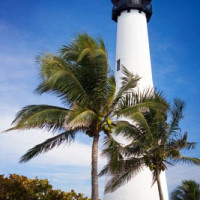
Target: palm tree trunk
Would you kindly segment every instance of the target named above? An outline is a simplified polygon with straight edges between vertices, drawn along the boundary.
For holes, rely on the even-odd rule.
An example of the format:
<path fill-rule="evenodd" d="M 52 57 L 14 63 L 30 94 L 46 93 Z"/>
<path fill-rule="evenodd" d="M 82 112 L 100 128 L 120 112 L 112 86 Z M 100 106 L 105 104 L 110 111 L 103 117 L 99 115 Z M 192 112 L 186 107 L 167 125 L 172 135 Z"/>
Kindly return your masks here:
<path fill-rule="evenodd" d="M 93 139 L 92 152 L 92 200 L 97 200 L 99 199 L 98 188 L 98 148 L 99 134 L 97 135 L 95 135 Z"/>
<path fill-rule="evenodd" d="M 160 174 L 158 170 L 156 170 L 156 177 L 158 188 L 160 200 L 164 200 L 162 189 L 161 184 L 160 178 Z"/>

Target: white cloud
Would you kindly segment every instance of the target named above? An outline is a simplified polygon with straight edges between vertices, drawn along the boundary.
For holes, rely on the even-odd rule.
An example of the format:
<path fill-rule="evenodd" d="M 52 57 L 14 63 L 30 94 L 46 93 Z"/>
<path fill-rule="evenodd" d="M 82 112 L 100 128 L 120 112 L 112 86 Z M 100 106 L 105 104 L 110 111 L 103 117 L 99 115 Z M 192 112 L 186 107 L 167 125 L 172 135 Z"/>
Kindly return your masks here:
<path fill-rule="evenodd" d="M 52 150 L 47 153 L 40 155 L 29 162 L 29 164 L 34 165 L 44 165 L 63 166 L 61 165 L 70 166 L 90 166 L 91 162 L 91 146 L 84 144 L 80 142 L 75 142 L 70 145 L 62 145 L 59 147 Z M 16 164 L 21 156 L 29 149 L 37 144 L 42 142 L 53 135 L 45 132 L 37 131 L 27 131 L 26 133 L 24 132 L 4 133 L 1 137 L 0 143 L 1 159 L 8 164 Z M 100 158 L 99 163 L 102 166 L 105 160 L 101 159 Z M 6 157 L 2 156 L 6 154 Z"/>
<path fill-rule="evenodd" d="M 1 158 L 1 163 L 3 162 L 8 165 L 9 164 L 13 164 L 17 163 L 19 159 L 27 150 L 53 136 L 52 134 L 41 130 L 33 130 L 29 131 L 21 131 L 23 132 L 15 131 L 1 134 L 0 144 Z M 91 166 L 91 146 L 83 143 L 79 141 L 75 141 L 69 145 L 62 145 L 59 147 L 52 150 L 47 153 L 40 155 L 29 162 L 30 164 L 35 165 L 52 165 L 57 166 L 61 165 L 72 166 Z M 10 124 L 13 119 L 13 115 L 10 113 L 10 109 L 7 110 L 5 104 L 5 110 L 7 111 L 0 119 L 1 123 L 0 127 L 0 131 L 10 128 Z M 103 166 L 106 160 L 100 157 L 99 162 L 99 166 Z M 17 108 L 13 108 L 14 111 Z M 1 111 L 4 110 L 0 108 Z"/>
<path fill-rule="evenodd" d="M 51 135 L 53 134 L 37 130 L 33 130 L 29 131 L 22 131 L 24 132 L 15 131 L 7 133 L 2 133 L 0 136 L 0 164 L 1 162 L 0 172 L 4 174 L 15 173 L 19 174 L 33 177 L 37 176 L 42 179 L 44 178 L 48 178 L 51 184 L 56 188 L 68 191 L 75 188 L 75 191 L 83 193 L 88 196 L 90 195 L 91 167 L 91 146 L 85 144 L 80 141 L 76 141 L 69 146 L 67 145 L 63 145 L 47 153 L 40 155 L 36 158 L 27 163 L 22 165 L 18 164 L 19 158 L 29 149 L 35 145 L 42 142 L 48 138 L 53 136 Z M 10 107 L 6 104 L 1 104 L 0 109 L 1 113 L 0 118 L 0 132 L 10 127 L 10 124 L 13 119 L 14 114 L 19 109 L 16 107 Z M 100 178 L 100 187 L 99 189 L 102 195 L 103 194 L 104 184 L 104 178 Z M 99 157 L 99 170 L 104 165 L 106 161 L 101 157 Z"/>

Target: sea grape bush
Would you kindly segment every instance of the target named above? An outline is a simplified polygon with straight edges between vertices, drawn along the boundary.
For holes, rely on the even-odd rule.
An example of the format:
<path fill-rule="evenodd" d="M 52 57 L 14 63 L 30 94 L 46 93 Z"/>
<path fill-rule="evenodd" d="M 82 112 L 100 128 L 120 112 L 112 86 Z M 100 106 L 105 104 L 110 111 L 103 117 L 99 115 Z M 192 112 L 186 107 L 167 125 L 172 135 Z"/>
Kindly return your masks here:
<path fill-rule="evenodd" d="M 25 177 L 27 176 L 22 176 L 15 174 L 10 174 L 10 176 L 8 177 L 4 177 L 4 175 L 0 175 L 0 199 L 3 200 L 92 200 L 88 198 L 83 196 L 83 194 L 79 193 L 77 194 L 73 189 L 69 192 L 65 192 L 60 190 L 53 190 L 52 184 L 51 186 L 46 178 L 42 180 L 37 178 L 32 179 Z"/>

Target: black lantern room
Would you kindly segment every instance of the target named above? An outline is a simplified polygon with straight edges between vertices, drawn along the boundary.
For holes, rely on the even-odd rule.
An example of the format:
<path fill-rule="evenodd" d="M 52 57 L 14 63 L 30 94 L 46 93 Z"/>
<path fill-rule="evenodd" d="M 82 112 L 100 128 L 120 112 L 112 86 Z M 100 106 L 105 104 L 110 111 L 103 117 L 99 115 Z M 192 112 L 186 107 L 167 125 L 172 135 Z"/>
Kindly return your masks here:
<path fill-rule="evenodd" d="M 119 17 L 121 13 L 121 12 L 127 10 L 127 12 L 130 12 L 131 9 L 136 9 L 140 11 L 138 12 L 142 12 L 142 11 L 146 14 L 147 20 L 148 21 L 149 21 L 152 15 L 152 6 L 151 1 L 153 0 L 111 0 L 113 4 L 112 17 L 113 20 L 117 22 L 118 15 Z"/>

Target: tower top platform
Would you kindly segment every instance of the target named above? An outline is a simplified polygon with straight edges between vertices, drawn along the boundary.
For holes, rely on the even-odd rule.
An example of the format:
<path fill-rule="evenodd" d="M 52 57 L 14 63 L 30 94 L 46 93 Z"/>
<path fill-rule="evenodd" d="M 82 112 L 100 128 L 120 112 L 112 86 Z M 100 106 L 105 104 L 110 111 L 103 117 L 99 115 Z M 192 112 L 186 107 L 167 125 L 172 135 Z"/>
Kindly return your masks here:
<path fill-rule="evenodd" d="M 153 0 L 111 0 L 113 4 L 112 17 L 112 18 L 116 23 L 117 21 L 118 16 L 120 16 L 121 12 L 126 11 L 124 10 L 130 11 L 131 9 L 135 9 L 141 12 L 143 11 L 146 15 L 147 19 L 147 21 L 149 21 L 152 15 L 152 6 L 151 1 Z"/>

